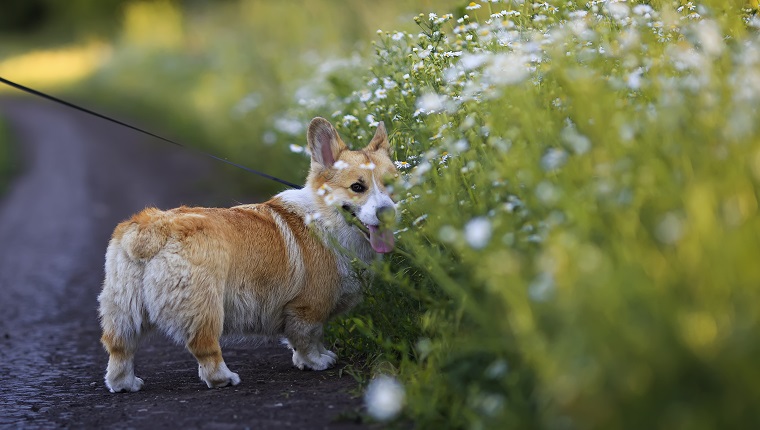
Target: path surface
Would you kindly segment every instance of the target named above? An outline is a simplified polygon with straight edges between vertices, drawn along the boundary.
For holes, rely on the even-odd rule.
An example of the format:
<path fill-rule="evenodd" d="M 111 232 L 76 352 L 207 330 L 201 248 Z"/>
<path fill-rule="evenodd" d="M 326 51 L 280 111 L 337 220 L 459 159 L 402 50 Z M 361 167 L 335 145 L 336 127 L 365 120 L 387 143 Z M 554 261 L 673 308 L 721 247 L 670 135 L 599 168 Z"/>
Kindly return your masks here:
<path fill-rule="evenodd" d="M 212 192 L 220 174 L 207 160 L 146 138 L 124 128 L 45 102 L 13 98 L 0 101 L 0 111 L 20 143 L 24 164 L 23 172 L 0 202 L 0 416 L 0 427 L 48 428 L 53 427 L 90 428 L 358 428 L 352 419 L 362 402 L 350 393 L 357 388 L 352 378 L 338 375 L 338 371 L 306 372 L 292 368 L 289 351 L 277 344 L 257 348 L 243 343 L 223 347 L 226 363 L 243 379 L 240 386 L 210 390 L 198 379 L 196 362 L 188 352 L 158 336 L 144 343 L 137 355 L 136 370 L 147 383 L 140 393 L 109 394 L 102 380 L 108 357 L 100 345 L 96 298 L 102 279 L 103 256 L 110 233 L 118 221 L 149 205 L 165 208 L 181 205 L 232 205 L 231 196 Z M 220 194 L 227 200 L 214 200 Z"/>

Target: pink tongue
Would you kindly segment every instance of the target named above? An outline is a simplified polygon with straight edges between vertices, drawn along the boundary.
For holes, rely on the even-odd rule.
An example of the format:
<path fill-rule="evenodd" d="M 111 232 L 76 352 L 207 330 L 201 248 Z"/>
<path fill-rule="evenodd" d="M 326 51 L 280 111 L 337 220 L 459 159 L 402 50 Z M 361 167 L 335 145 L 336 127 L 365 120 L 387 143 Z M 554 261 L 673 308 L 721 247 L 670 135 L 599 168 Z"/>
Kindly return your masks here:
<path fill-rule="evenodd" d="M 376 226 L 368 226 L 370 237 L 370 244 L 375 251 L 379 253 L 387 253 L 392 251 L 394 246 L 394 238 L 392 230 L 386 229 L 381 230 Z"/>

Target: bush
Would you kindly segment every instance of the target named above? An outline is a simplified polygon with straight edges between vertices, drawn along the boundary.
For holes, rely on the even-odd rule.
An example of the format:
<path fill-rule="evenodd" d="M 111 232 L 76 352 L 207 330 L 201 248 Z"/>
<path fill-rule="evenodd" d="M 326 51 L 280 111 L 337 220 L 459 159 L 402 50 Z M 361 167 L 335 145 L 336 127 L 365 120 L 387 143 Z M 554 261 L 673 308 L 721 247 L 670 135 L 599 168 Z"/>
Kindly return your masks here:
<path fill-rule="evenodd" d="M 760 17 L 741 1 L 657 2 L 572 1 L 535 3 L 520 1 L 470 3 L 463 16 L 429 14 L 416 17 L 420 33 L 381 32 L 368 79 L 337 73 L 302 87 L 300 105 L 283 114 L 286 120 L 301 123 L 327 112 L 347 140 L 363 146 L 379 119 L 388 124 L 403 179 L 393 186 L 400 199 L 399 253 L 375 267 L 377 279 L 359 310 L 330 327 L 338 346 L 395 372 L 407 390 L 406 416 L 422 427 L 677 428 L 753 427 L 760 424 L 760 369 L 753 358 L 760 352 L 760 270 L 755 261 L 760 253 L 760 219 L 757 214 L 760 179 L 760 130 L 757 122 L 760 99 Z M 275 131 L 295 146 L 303 137 Z"/>

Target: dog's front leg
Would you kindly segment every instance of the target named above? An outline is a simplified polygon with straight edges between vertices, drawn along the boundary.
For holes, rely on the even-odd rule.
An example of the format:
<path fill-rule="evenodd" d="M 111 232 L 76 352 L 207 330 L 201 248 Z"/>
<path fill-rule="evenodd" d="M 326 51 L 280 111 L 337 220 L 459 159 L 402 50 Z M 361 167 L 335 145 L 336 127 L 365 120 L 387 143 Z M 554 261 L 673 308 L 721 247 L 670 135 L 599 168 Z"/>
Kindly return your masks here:
<path fill-rule="evenodd" d="M 331 351 L 327 350 L 322 343 L 323 333 L 323 322 L 319 321 L 315 322 L 309 322 L 300 311 L 296 313 L 292 313 L 286 318 L 285 333 L 289 345 L 293 352 L 293 364 L 301 370 L 308 368 L 314 370 L 324 370 L 333 366 L 337 359 L 337 355 Z"/>

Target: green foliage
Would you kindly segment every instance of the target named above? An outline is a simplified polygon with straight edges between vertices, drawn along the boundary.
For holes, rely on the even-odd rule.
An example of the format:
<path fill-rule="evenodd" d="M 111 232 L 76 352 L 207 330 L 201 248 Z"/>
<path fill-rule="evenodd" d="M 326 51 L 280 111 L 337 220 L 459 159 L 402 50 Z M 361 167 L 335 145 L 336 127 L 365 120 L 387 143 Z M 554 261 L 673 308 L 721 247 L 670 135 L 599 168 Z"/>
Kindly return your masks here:
<path fill-rule="evenodd" d="M 390 363 L 407 389 L 407 415 L 423 427 L 710 428 L 760 425 L 760 371 L 754 360 L 760 346 L 760 271 L 754 261 L 760 253 L 760 219 L 757 214 L 760 179 L 760 129 L 757 122 L 760 99 L 760 19 L 742 2 L 534 2 L 470 3 L 467 17 L 419 15 L 420 34 L 381 33 L 369 79 L 318 80 L 310 86 L 312 97 L 284 115 L 295 123 L 328 112 L 344 137 L 360 146 L 371 137 L 371 125 L 382 119 L 389 126 L 402 178 L 394 187 L 400 201 L 399 253 L 375 268 L 378 276 L 364 304 L 351 316 L 333 325 L 332 334 L 343 348 L 372 357 L 374 363 Z M 355 88 L 352 95 L 344 97 L 346 85 Z"/>

